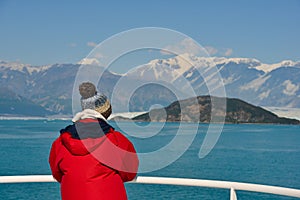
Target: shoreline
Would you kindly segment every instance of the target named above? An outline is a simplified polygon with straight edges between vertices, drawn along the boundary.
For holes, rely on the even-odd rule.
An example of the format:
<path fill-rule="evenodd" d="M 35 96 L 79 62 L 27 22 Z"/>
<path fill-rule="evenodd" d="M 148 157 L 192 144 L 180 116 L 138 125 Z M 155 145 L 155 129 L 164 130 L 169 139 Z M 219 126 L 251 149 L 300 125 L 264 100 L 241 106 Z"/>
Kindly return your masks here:
<path fill-rule="evenodd" d="M 70 120 L 73 118 L 65 117 L 40 117 L 24 116 L 0 116 L 0 120 L 49 120 L 47 121 L 56 120 Z"/>
<path fill-rule="evenodd" d="M 221 125 L 219 124 L 228 125 L 277 125 L 296 126 L 300 126 L 300 124 L 293 124 L 275 123 L 230 123 L 232 122 L 217 123 L 199 122 L 200 123 L 195 122 L 181 121 L 169 121 L 161 122 L 157 121 L 153 121 L 151 122 L 158 123 L 179 123 L 190 124 L 209 125 Z M 0 121 L 19 120 L 27 121 L 30 120 L 37 120 L 35 121 L 41 120 L 52 121 L 56 120 L 67 121 L 71 121 L 72 119 L 73 118 L 59 117 L 55 118 L 45 117 L 14 117 L 0 116 Z M 115 121 L 107 120 L 110 122 L 122 123 L 123 122 L 127 123 L 131 121 Z M 141 123 L 145 122 L 151 123 L 148 121 L 136 121 L 132 120 L 133 123 Z"/>

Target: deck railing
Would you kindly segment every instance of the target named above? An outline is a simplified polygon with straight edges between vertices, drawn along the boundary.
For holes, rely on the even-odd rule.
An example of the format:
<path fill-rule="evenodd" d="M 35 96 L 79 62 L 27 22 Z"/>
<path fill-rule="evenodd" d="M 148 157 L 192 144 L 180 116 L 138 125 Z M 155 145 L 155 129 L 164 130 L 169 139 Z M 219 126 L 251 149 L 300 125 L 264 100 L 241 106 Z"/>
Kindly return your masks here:
<path fill-rule="evenodd" d="M 283 187 L 265 185 L 248 183 L 234 182 L 227 181 L 207 180 L 198 179 L 178 178 L 156 177 L 151 177 L 139 176 L 134 180 L 129 183 L 153 184 L 176 185 L 189 186 L 204 187 L 215 188 L 230 189 L 230 200 L 237 200 L 236 190 L 240 190 L 247 191 L 273 194 L 300 198 L 300 189 L 287 188 Z M 0 183 L 18 183 L 39 182 L 56 182 L 51 175 L 25 175 L 23 176 L 0 176 Z"/>

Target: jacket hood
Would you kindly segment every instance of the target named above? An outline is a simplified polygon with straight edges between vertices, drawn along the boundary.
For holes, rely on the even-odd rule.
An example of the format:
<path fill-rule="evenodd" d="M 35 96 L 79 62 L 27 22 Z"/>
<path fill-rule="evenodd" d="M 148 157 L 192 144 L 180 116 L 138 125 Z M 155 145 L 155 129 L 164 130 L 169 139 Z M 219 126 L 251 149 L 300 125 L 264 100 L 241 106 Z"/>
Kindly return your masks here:
<path fill-rule="evenodd" d="M 60 131 L 63 145 L 67 148 L 70 153 L 74 155 L 86 155 L 92 152 L 98 147 L 107 139 L 106 134 L 115 130 L 108 123 L 100 119 L 84 119 L 76 122 L 68 126 Z"/>

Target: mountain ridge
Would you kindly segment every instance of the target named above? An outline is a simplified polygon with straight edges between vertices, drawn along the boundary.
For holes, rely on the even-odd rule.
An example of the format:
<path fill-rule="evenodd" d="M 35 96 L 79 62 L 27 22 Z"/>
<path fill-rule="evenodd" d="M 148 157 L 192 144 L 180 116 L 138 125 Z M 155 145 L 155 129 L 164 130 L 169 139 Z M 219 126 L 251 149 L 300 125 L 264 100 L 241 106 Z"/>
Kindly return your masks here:
<path fill-rule="evenodd" d="M 194 67 L 186 61 L 182 61 L 178 56 L 165 59 L 157 59 L 140 66 L 137 71 L 133 70 L 129 73 L 123 74 L 119 74 L 105 70 L 100 80 L 98 86 L 102 92 L 110 98 L 115 86 L 119 80 L 125 78 L 129 85 L 132 82 L 144 83 L 145 80 L 164 81 L 164 88 L 157 85 L 151 85 L 141 86 L 138 90 L 134 92 L 130 98 L 129 112 L 142 111 L 146 111 L 154 104 L 160 104 L 165 107 L 172 102 L 177 100 L 173 93 L 177 88 L 171 85 L 180 78 L 190 82 L 197 96 L 209 94 L 207 87 L 201 85 L 204 81 L 196 68 L 206 65 L 210 65 L 218 69 L 223 81 L 228 97 L 241 99 L 256 105 L 268 107 L 281 107 L 300 108 L 300 62 L 288 61 L 283 61 L 276 64 L 265 64 L 253 58 L 232 58 L 216 57 L 206 58 L 187 55 L 183 55 L 188 59 L 197 61 L 199 66 Z M 37 66 L 13 62 L 0 61 L 0 84 L 19 95 L 55 114 L 61 114 L 63 115 L 72 113 L 72 96 L 74 80 L 81 64 L 60 64 Z M 130 93 L 125 89 L 122 94 L 114 95 L 118 104 L 113 105 L 114 112 L 127 112 L 124 98 Z M 160 100 L 158 101 L 154 94 L 159 94 Z M 266 70 L 266 66 L 269 66 L 270 70 Z M 264 67 L 265 71 L 259 69 Z M 100 71 L 105 69 L 100 67 Z"/>

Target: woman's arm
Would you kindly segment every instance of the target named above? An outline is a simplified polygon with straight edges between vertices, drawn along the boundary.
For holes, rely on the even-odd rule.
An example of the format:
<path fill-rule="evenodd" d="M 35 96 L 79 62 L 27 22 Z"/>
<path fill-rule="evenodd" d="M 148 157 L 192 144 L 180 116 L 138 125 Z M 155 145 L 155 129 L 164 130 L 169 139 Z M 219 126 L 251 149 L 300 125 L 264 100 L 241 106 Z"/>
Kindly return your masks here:
<path fill-rule="evenodd" d="M 51 148 L 49 158 L 49 162 L 52 173 L 52 176 L 59 182 L 61 182 L 63 174 L 59 168 L 59 161 L 57 156 L 59 148 L 60 143 L 61 145 L 61 141 L 60 137 L 54 141 Z"/>
<path fill-rule="evenodd" d="M 125 150 L 119 154 L 123 155 L 121 156 L 122 162 L 121 170 L 118 171 L 124 183 L 125 182 L 130 181 L 134 179 L 136 177 L 138 169 L 139 163 L 138 157 L 135 149 L 133 144 L 122 134 L 118 132 L 115 132 L 115 135 L 117 139 L 117 146 L 122 149 Z"/>

